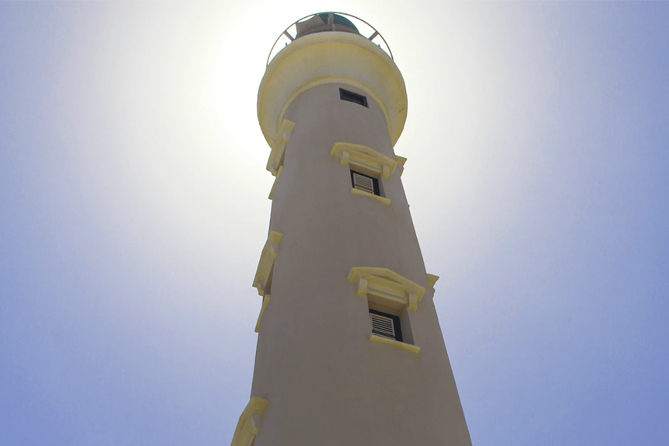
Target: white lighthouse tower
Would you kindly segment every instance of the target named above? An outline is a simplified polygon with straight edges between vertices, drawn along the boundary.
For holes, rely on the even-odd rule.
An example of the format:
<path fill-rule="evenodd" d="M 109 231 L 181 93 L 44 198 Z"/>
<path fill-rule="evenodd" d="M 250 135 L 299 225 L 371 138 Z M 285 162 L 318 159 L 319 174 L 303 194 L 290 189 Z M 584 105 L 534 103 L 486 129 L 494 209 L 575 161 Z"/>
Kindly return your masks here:
<path fill-rule="evenodd" d="M 251 398 L 240 418 L 232 446 L 466 446 L 471 442 L 433 302 L 434 288 L 437 277 L 426 272 L 401 180 L 405 160 L 392 150 L 403 129 L 407 113 L 407 96 L 403 78 L 379 32 L 361 20 L 342 13 L 318 13 L 297 21 L 281 35 L 287 45 L 272 53 L 258 92 L 258 113 L 260 127 L 271 148 L 267 168 L 276 179 L 269 196 L 273 200 L 268 239 L 263 249 L 253 284 L 263 301 L 257 324 L 258 342 Z"/>

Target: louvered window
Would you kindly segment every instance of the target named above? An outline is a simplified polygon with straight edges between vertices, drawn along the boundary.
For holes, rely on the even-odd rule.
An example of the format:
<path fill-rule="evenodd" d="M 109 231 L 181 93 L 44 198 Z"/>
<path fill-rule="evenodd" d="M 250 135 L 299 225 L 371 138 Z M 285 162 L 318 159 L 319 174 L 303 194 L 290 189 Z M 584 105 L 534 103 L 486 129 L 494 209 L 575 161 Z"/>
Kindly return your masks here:
<path fill-rule="evenodd" d="M 378 179 L 355 171 L 351 170 L 351 176 L 352 184 L 353 188 L 367 192 L 376 195 L 380 195 L 379 190 Z"/>
<path fill-rule="evenodd" d="M 373 334 L 402 342 L 402 336 L 400 324 L 400 318 L 397 316 L 371 309 L 369 309 L 369 313 L 372 331 Z"/>
<path fill-rule="evenodd" d="M 340 99 L 346 101 L 355 103 L 363 106 L 368 108 L 367 98 L 364 96 L 344 89 L 340 88 Z"/>

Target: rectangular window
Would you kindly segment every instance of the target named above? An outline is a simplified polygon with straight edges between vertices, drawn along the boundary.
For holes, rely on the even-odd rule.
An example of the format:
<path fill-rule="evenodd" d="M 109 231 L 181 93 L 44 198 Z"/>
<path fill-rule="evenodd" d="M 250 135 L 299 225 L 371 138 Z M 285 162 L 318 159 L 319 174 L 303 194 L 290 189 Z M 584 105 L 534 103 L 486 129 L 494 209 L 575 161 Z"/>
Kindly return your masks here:
<path fill-rule="evenodd" d="M 352 102 L 363 106 L 368 108 L 367 98 L 364 96 L 344 89 L 340 88 L 340 99 L 346 101 Z"/>
<path fill-rule="evenodd" d="M 369 311 L 370 320 L 373 334 L 395 340 L 401 342 L 403 342 L 401 327 L 400 322 L 400 317 L 387 313 L 375 310 L 370 308 Z"/>
<path fill-rule="evenodd" d="M 367 175 L 351 170 L 351 175 L 352 187 L 356 189 L 364 191 L 374 195 L 380 196 L 379 182 L 378 178 Z"/>

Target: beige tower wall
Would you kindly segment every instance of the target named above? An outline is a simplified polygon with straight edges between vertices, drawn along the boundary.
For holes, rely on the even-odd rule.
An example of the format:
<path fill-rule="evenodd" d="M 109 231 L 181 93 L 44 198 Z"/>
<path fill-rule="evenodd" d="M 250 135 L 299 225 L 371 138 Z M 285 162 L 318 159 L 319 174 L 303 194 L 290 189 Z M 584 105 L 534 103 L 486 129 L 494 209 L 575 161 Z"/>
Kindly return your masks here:
<path fill-rule="evenodd" d="M 367 97 L 369 108 L 339 99 L 339 87 L 363 94 L 353 86 L 325 84 L 304 91 L 291 102 L 283 117 L 296 123 L 286 147 L 282 173 L 275 183 L 270 230 L 284 234 L 274 265 L 271 296 L 260 325 L 252 395 L 268 401 L 255 442 L 255 446 L 347 445 L 420 446 L 471 445 L 470 439 L 432 298 L 434 291 L 429 283 L 401 181 L 399 167 L 388 179 L 380 178 L 382 194 L 391 201 L 389 206 L 370 197 L 351 194 L 350 169 L 330 154 L 337 142 L 362 144 L 395 160 L 387 118 L 372 97 Z M 403 330 L 410 325 L 410 341 L 421 349 L 416 353 L 391 345 L 372 342 L 367 298 L 356 296 L 356 286 L 346 278 L 353 267 L 378 267 L 387 268 L 424 287 L 426 291 L 415 312 L 403 311 Z"/>

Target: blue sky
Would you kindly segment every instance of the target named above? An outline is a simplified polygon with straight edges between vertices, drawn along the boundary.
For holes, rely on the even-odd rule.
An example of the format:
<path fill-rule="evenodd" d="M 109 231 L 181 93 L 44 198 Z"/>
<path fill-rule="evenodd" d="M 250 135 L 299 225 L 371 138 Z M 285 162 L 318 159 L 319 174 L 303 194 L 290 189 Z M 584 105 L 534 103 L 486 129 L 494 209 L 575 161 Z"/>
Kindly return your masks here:
<path fill-rule="evenodd" d="M 256 336 L 253 330 L 261 301 L 250 285 L 269 224 L 271 176 L 264 168 L 269 152 L 254 115 L 257 90 L 272 42 L 287 25 L 310 12 L 335 9 L 358 15 L 373 24 L 387 39 L 408 87 L 410 115 L 395 152 L 408 158 L 403 179 L 428 271 L 440 276 L 435 300 L 473 442 L 478 446 L 669 444 L 669 129 L 669 4 L 660 2 L 516 3 L 400 2 L 249 2 L 239 3 L 0 3 L 0 445 L 227 445 L 250 392 Z"/>

